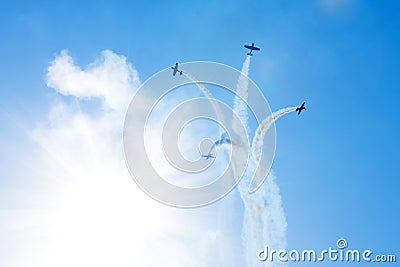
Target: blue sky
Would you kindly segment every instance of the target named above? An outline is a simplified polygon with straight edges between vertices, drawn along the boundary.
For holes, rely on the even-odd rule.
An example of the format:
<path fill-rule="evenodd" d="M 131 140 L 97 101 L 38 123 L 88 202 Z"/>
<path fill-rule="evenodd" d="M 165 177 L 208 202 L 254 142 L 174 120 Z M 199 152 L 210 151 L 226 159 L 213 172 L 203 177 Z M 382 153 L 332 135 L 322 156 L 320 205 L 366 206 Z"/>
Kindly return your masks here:
<path fill-rule="evenodd" d="M 20 168 L 35 169 L 26 162 L 19 162 L 19 147 L 27 147 L 23 160 L 29 159 L 29 147 L 34 146 L 23 130 L 34 128 L 36 124 L 46 118 L 51 104 L 58 95 L 46 86 L 46 74 L 49 63 L 62 49 L 67 49 L 79 65 L 83 66 L 95 60 L 102 50 L 109 49 L 127 58 L 137 70 L 142 82 L 155 73 L 177 62 L 206 60 L 224 63 L 239 69 L 245 58 L 244 43 L 254 42 L 262 48 L 252 59 L 249 76 L 263 91 L 273 110 L 306 102 L 307 110 L 299 117 L 292 113 L 277 122 L 277 149 L 273 167 L 280 188 L 288 224 L 287 239 L 289 248 L 325 248 L 333 245 L 339 237 L 345 237 L 352 246 L 373 249 L 382 253 L 398 253 L 399 217 L 397 213 L 400 202 L 396 192 L 400 184 L 398 170 L 399 133 L 398 104 L 400 97 L 397 81 L 400 67 L 400 20 L 398 16 L 400 5 L 397 1 L 364 1 L 350 0 L 322 1 L 268 1 L 263 2 L 227 1 L 141 1 L 89 1 L 85 2 L 57 1 L 4 4 L 0 18 L 0 56 L 0 93 L 1 153 L 0 208 L 9 209 L 16 206 L 7 199 L 18 199 L 17 191 L 34 190 L 21 187 Z"/>

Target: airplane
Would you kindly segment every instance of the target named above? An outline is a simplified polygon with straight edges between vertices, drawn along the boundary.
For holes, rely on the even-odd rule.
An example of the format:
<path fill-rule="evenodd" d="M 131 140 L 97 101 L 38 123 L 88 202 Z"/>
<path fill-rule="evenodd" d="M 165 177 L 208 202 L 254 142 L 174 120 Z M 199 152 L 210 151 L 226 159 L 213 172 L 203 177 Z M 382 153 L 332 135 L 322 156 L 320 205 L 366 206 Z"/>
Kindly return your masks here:
<path fill-rule="evenodd" d="M 178 70 L 178 63 L 176 63 L 174 67 L 171 67 L 172 70 L 173 68 L 173 76 L 175 76 L 177 72 L 181 74 L 179 75 L 182 75 L 182 70 Z"/>
<path fill-rule="evenodd" d="M 213 159 L 217 158 L 210 153 L 206 154 L 208 155 L 202 155 L 200 156 L 206 158 L 207 161 L 209 158 L 215 158 Z"/>
<path fill-rule="evenodd" d="M 305 102 L 303 102 L 301 106 L 296 108 L 296 113 L 297 111 L 299 116 L 301 112 L 301 111 L 306 109 L 305 106 Z"/>
<path fill-rule="evenodd" d="M 252 53 L 253 49 L 254 51 L 258 51 L 261 49 L 259 48 L 254 46 L 254 44 L 253 42 L 251 46 L 249 45 L 244 45 L 245 48 L 250 49 L 250 52 L 246 54 L 251 56 L 253 55 Z"/>

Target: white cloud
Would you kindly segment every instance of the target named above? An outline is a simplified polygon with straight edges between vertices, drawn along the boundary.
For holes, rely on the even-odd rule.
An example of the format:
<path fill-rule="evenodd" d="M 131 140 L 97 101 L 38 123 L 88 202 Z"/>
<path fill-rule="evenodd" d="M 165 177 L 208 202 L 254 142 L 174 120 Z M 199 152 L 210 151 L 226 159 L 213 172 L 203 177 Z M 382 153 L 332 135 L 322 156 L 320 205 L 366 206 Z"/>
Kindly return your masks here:
<path fill-rule="evenodd" d="M 235 251 L 240 250 L 240 244 L 232 244 L 230 236 L 222 234 L 227 228 L 219 228 L 225 214 L 231 214 L 230 206 L 220 207 L 227 202 L 222 201 L 214 205 L 195 210 L 184 210 L 167 207 L 151 199 L 141 191 L 132 180 L 124 163 L 121 136 L 124 112 L 128 100 L 140 84 L 137 72 L 125 58 L 110 51 L 103 51 L 100 59 L 83 70 L 73 62 L 67 52 L 63 51 L 51 62 L 47 76 L 47 84 L 63 95 L 69 95 L 79 98 L 102 98 L 107 108 L 95 115 L 82 111 L 77 104 L 69 105 L 60 100 L 53 105 L 47 119 L 41 121 L 30 134 L 37 145 L 36 151 L 24 151 L 30 155 L 30 166 L 35 166 L 35 174 L 26 169 L 27 182 L 20 187 L 32 187 L 31 193 L 22 204 L 28 208 L 0 212 L 0 247 L 6 248 L 11 253 L 1 254 L 0 265 L 5 266 L 153 266 L 222 266 L 222 262 L 232 261 L 228 266 L 242 266 Z M 217 256 L 226 253 L 232 258 L 217 260 Z M 4 243 L 14 239 L 18 240 L 13 243 Z"/>
<path fill-rule="evenodd" d="M 104 101 L 106 107 L 113 109 L 119 109 L 126 106 L 129 101 L 134 89 L 138 87 L 140 83 L 137 72 L 130 63 L 128 63 L 125 57 L 116 54 L 109 50 L 102 51 L 100 58 L 83 69 L 76 65 L 67 50 L 63 50 L 54 60 L 48 68 L 47 79 L 47 85 L 53 88 L 63 95 L 69 95 L 81 98 L 101 97 Z"/>

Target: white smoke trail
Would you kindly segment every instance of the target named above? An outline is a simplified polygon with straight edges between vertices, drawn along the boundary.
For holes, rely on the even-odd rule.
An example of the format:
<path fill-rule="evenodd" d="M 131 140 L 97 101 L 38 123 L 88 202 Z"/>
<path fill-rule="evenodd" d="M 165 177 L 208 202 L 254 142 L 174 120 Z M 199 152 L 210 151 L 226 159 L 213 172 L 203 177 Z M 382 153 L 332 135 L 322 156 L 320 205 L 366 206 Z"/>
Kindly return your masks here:
<path fill-rule="evenodd" d="M 298 108 L 296 107 L 288 107 L 290 108 L 285 108 L 277 111 L 273 113 L 265 119 L 262 122 L 259 126 L 256 132 L 252 142 L 252 157 L 258 162 L 260 161 L 260 157 L 262 152 L 263 140 L 265 134 L 273 123 L 279 118 L 284 115 L 294 111 Z"/>
<path fill-rule="evenodd" d="M 249 166 L 242 180 L 238 185 L 238 189 L 244 205 L 244 215 L 242 229 L 242 238 L 245 251 L 246 263 L 247 266 L 253 266 L 257 259 L 254 255 L 263 245 L 263 223 L 262 218 L 265 216 L 260 216 L 263 211 L 262 205 L 264 201 L 260 201 L 260 197 L 254 198 L 255 194 L 250 195 L 248 191 L 248 185 L 250 184 L 250 180 L 255 169 L 255 164 L 250 158 Z M 247 56 L 241 70 L 242 75 L 240 75 L 238 80 L 234 102 L 234 111 L 238 116 L 244 125 L 246 130 L 248 130 L 248 112 L 246 102 L 248 98 L 248 77 L 251 57 Z M 236 134 L 241 135 L 241 127 L 232 120 L 232 127 Z M 248 154 L 239 146 L 233 149 L 233 153 L 240 153 L 244 158 Z M 233 163 L 233 173 L 238 166 Z"/>
<path fill-rule="evenodd" d="M 234 106 L 233 108 L 242 122 L 246 125 L 246 131 L 247 129 L 248 114 L 247 107 L 245 101 L 247 101 L 248 95 L 248 78 L 250 62 L 250 56 L 248 55 L 245 60 L 242 67 L 241 71 L 242 75 L 240 75 L 238 81 L 236 91 L 236 95 L 234 99 Z M 238 124 L 237 126 L 238 121 L 232 119 L 232 127 L 236 134 L 240 136 L 244 136 L 240 129 L 242 129 Z"/>
<path fill-rule="evenodd" d="M 251 153 L 248 170 L 242 180 L 238 185 L 238 189 L 244 205 L 244 214 L 242 230 L 242 236 L 247 266 L 256 266 L 260 264 L 256 253 L 266 245 L 274 249 L 284 249 L 286 246 L 286 218 L 282 207 L 282 203 L 278 185 L 276 184 L 274 175 L 270 173 L 266 180 L 257 191 L 252 194 L 248 192 L 250 181 L 256 169 L 256 163 L 259 162 L 259 154 Z M 242 74 L 238 80 L 236 96 L 234 100 L 234 109 L 248 130 L 248 113 L 246 103 L 248 96 L 248 77 L 250 62 L 250 56 L 247 56 L 241 70 Z M 265 133 L 276 119 L 292 110 L 285 112 L 275 112 L 265 120 L 260 125 L 253 140 L 252 146 L 254 152 L 254 144 L 262 147 L 262 143 Z M 240 147 L 236 146 L 232 153 L 243 153 L 244 156 L 246 151 L 240 151 Z M 269 262 L 268 265 L 263 264 L 263 266 L 279 266 L 282 263 L 276 262 Z M 240 127 L 232 123 L 232 127 L 234 131 L 239 131 Z M 234 164 L 233 172 L 236 170 Z M 253 157 L 257 154 L 257 158 Z M 240 135 L 240 132 L 235 133 Z M 262 162 L 260 167 L 262 168 Z"/>
<path fill-rule="evenodd" d="M 238 116 L 240 120 L 245 126 L 244 130 L 248 130 L 247 128 L 248 114 L 246 102 L 248 97 L 248 78 L 250 62 L 251 57 L 248 55 L 244 62 L 241 70 L 241 74 L 238 79 L 233 109 Z M 239 125 L 240 122 L 232 118 L 232 128 L 237 136 L 243 136 L 247 133 L 242 132 L 244 128 Z M 232 148 L 232 153 L 236 153 L 241 157 L 247 157 L 247 153 L 242 146 L 236 146 Z M 235 179 L 240 178 L 236 176 L 236 170 L 244 166 L 237 166 L 235 162 L 233 162 L 232 167 L 232 174 Z M 243 182 L 238 184 L 238 189 L 240 193 L 242 190 L 241 186 L 245 182 L 241 181 Z"/>
<path fill-rule="evenodd" d="M 282 206 L 282 202 L 278 186 L 275 181 L 275 177 L 271 172 L 266 180 L 256 192 L 250 194 L 248 190 L 253 174 L 259 161 L 264 136 L 274 121 L 285 114 L 294 111 L 296 107 L 293 108 L 283 109 L 272 114 L 263 121 L 258 128 L 252 142 L 252 152 L 250 156 L 249 166 L 242 180 L 237 187 L 244 205 L 244 213 L 242 229 L 242 235 L 243 245 L 245 250 L 246 266 L 256 266 L 260 264 L 257 258 L 257 252 L 267 244 L 269 248 L 278 250 L 286 248 L 286 229 L 287 225 L 285 215 Z M 251 56 L 247 56 L 242 68 L 240 76 L 237 83 L 236 94 L 234 101 L 234 110 L 248 131 L 248 112 L 246 102 L 248 98 L 248 78 Z M 186 77 L 195 83 L 205 96 L 210 99 L 214 99 L 212 95 L 203 84 L 190 74 L 183 72 Z M 242 145 L 232 146 L 232 152 L 240 156 L 247 157 L 247 152 Z M 243 129 L 236 120 L 232 120 L 232 130 L 239 136 L 243 135 Z M 220 112 L 218 106 L 211 102 L 219 120 L 223 123 L 223 117 Z M 232 168 L 232 176 L 236 178 L 236 171 L 239 167 L 233 161 Z M 278 266 L 283 264 L 276 262 L 267 262 L 262 264 L 264 266 Z M 259 168 L 264 168 L 261 162 Z"/>
<path fill-rule="evenodd" d="M 246 207 L 242 234 L 245 240 L 245 244 L 251 248 L 250 253 L 247 257 L 248 266 L 252 266 L 257 264 L 254 254 L 254 252 L 264 248 L 267 244 L 269 248 L 278 250 L 286 248 L 286 233 L 287 223 L 283 208 L 279 187 L 276 183 L 276 179 L 274 174 L 270 173 L 265 181 L 257 191 L 250 195 L 245 191 L 246 187 L 242 191 L 247 193 L 243 199 Z M 275 121 L 282 116 L 291 112 L 295 111 L 297 107 L 292 107 L 279 110 L 270 115 L 259 125 L 252 142 L 251 170 L 255 172 L 255 163 L 260 161 L 264 135 Z M 267 266 L 280 266 L 286 264 L 281 262 L 267 262 Z M 250 229 L 257 226 L 259 230 L 254 230 L 250 233 L 245 229 Z M 261 161 L 259 168 L 264 168 L 263 164 Z"/>
<path fill-rule="evenodd" d="M 250 167 L 247 171 L 242 180 L 238 185 L 238 190 L 244 205 L 244 213 L 242 229 L 242 241 L 243 243 L 246 266 L 252 266 L 252 262 L 254 262 L 254 253 L 257 252 L 262 244 L 262 236 L 259 231 L 262 227 L 261 221 L 257 218 L 256 214 L 258 214 L 256 206 L 248 191 L 249 177 L 251 177 L 252 168 L 251 167 L 252 165 L 250 161 Z M 248 97 L 248 78 L 250 62 L 250 56 L 247 56 L 244 62 L 241 70 L 241 74 L 238 79 L 233 109 L 241 121 L 245 126 L 245 130 L 248 130 L 248 114 L 246 102 Z M 243 129 L 239 123 L 241 123 L 232 119 L 232 128 L 236 135 L 241 136 L 247 133 L 242 133 Z M 231 151 L 241 157 L 247 157 L 247 151 L 241 146 L 234 146 Z M 236 170 L 244 166 L 238 166 L 236 162 L 232 162 L 232 175 L 236 178 L 237 172 Z"/>
<path fill-rule="evenodd" d="M 181 72 L 189 79 L 195 83 L 203 94 L 209 99 L 215 99 L 212 95 L 201 82 L 200 82 L 192 75 L 184 71 Z M 224 125 L 224 121 L 223 116 L 218 106 L 214 101 L 210 101 L 211 104 L 217 117 L 218 121 L 222 123 L 222 125 Z"/>
<path fill-rule="evenodd" d="M 277 261 L 260 263 L 257 257 L 257 252 L 267 246 L 271 249 L 279 250 L 286 248 L 286 232 L 287 224 L 285 214 L 282 205 L 282 201 L 279 188 L 274 174 L 270 173 L 265 181 L 257 191 L 251 194 L 245 191 L 246 195 L 241 194 L 245 208 L 243 223 L 242 236 L 246 252 L 245 254 L 247 266 L 249 267 L 262 265 L 263 266 L 282 266 L 286 264 Z"/>
<path fill-rule="evenodd" d="M 206 89 L 204 85 L 197 80 L 194 76 L 184 71 L 181 72 L 189 79 L 195 83 L 196 83 L 196 84 L 203 93 L 209 98 L 213 99 L 213 97 L 211 93 Z"/>
<path fill-rule="evenodd" d="M 248 78 L 250 63 L 251 56 L 248 55 L 245 60 L 242 66 L 241 73 L 238 79 L 234 100 L 234 104 L 233 109 L 238 116 L 241 122 L 245 125 L 244 129 L 248 131 L 248 112 L 246 102 L 248 98 Z M 248 194 L 246 187 L 247 182 L 246 179 L 249 175 L 245 175 L 243 180 L 238 185 L 238 190 L 242 198 Z M 232 119 L 232 129 L 238 136 L 242 136 L 248 134 L 241 132 L 243 128 L 239 126 L 239 121 Z M 248 156 L 243 147 L 237 146 L 232 148 L 232 153 L 237 153 L 244 157 Z M 236 174 L 235 170 L 239 168 L 233 161 L 232 168 L 233 175 L 236 179 Z"/>

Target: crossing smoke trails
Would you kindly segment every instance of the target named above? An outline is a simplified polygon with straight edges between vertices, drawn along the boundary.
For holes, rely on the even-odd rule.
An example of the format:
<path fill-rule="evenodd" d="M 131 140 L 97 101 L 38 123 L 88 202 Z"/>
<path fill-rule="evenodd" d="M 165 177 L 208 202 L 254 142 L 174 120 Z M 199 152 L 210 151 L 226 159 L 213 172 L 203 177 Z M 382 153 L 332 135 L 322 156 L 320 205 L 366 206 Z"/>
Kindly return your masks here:
<path fill-rule="evenodd" d="M 242 229 L 242 235 L 243 245 L 245 249 L 246 265 L 250 267 L 260 264 L 255 253 L 267 245 L 274 249 L 284 249 L 286 246 L 286 229 L 287 225 L 278 185 L 276 184 L 274 175 L 270 173 L 265 181 L 257 191 L 252 194 L 248 192 L 250 181 L 256 169 L 256 164 L 259 160 L 261 150 L 257 149 L 262 147 L 263 138 L 266 132 L 275 120 L 284 115 L 295 110 L 297 108 L 287 108 L 274 113 L 263 121 L 258 128 L 252 144 L 253 152 L 250 158 L 248 170 L 243 179 L 238 185 L 238 189 L 244 205 L 244 215 Z M 248 93 L 248 77 L 250 62 L 250 56 L 247 56 L 240 72 L 244 75 L 239 77 L 237 87 L 237 94 L 234 101 L 234 109 L 248 130 L 248 114 L 247 107 L 244 101 L 247 101 Z M 276 262 L 269 262 L 270 266 L 277 266 L 283 264 Z M 234 131 L 239 129 L 239 127 L 232 125 Z"/>
<path fill-rule="evenodd" d="M 248 168 L 242 180 L 238 185 L 238 190 L 244 205 L 244 212 L 242 228 L 242 238 L 245 255 L 246 266 L 251 267 L 261 264 L 264 266 L 280 266 L 286 264 L 279 262 L 272 262 L 260 263 L 257 258 L 257 251 L 264 248 L 266 244 L 272 249 L 280 250 L 286 248 L 286 230 L 287 224 L 285 215 L 283 210 L 281 197 L 279 187 L 276 183 L 274 174 L 270 173 L 265 181 L 256 192 L 250 194 L 248 190 L 254 173 L 257 168 L 257 164 L 260 160 L 265 133 L 277 119 L 286 114 L 295 111 L 297 107 L 290 107 L 275 112 L 265 119 L 259 126 L 252 141 L 250 158 Z M 242 74 L 238 79 L 233 109 L 245 126 L 244 129 L 248 130 L 248 112 L 246 103 L 248 96 L 248 78 L 251 57 L 247 56 L 243 64 L 241 71 Z M 210 99 L 214 99 L 211 93 L 195 77 L 188 73 L 182 72 L 186 77 L 195 83 L 205 96 Z M 234 144 L 232 139 L 232 153 L 236 153 L 243 158 L 248 156 L 243 146 Z M 232 120 L 232 130 L 239 136 L 243 135 L 243 128 L 239 125 L 237 120 Z M 214 110 L 220 122 L 223 123 L 223 117 L 218 107 L 211 101 Z M 231 170 L 233 178 L 237 179 L 235 170 L 239 168 L 234 161 Z M 259 168 L 263 168 L 263 164 L 261 161 Z M 213 149 L 224 143 L 218 145 L 214 144 Z"/>
<path fill-rule="evenodd" d="M 254 168 L 254 165 L 252 159 L 250 159 L 249 166 L 242 180 L 238 185 L 238 190 L 244 205 L 244 214 L 242 228 L 242 238 L 244 250 L 246 266 L 253 266 L 255 263 L 254 253 L 259 250 L 259 248 L 263 246 L 263 238 L 262 233 L 263 225 L 260 215 L 263 211 L 259 204 L 263 205 L 263 202 L 256 201 L 259 199 L 254 199 L 254 195 L 249 194 L 248 189 Z M 239 77 L 237 85 L 236 94 L 234 101 L 234 112 L 236 112 L 241 120 L 245 124 L 246 130 L 248 127 L 248 113 L 246 103 L 248 96 L 248 81 L 247 79 L 249 71 L 250 61 L 250 56 L 247 56 L 241 70 L 242 75 Z M 239 136 L 240 127 L 233 122 L 232 128 Z M 241 153 L 246 157 L 246 152 L 239 148 L 233 153 Z M 233 172 L 235 173 L 236 166 L 234 164 Z"/>

